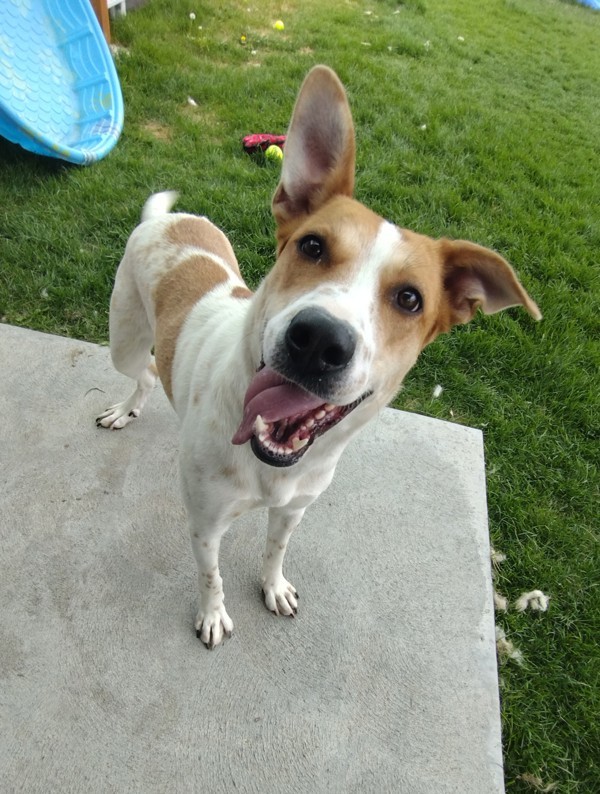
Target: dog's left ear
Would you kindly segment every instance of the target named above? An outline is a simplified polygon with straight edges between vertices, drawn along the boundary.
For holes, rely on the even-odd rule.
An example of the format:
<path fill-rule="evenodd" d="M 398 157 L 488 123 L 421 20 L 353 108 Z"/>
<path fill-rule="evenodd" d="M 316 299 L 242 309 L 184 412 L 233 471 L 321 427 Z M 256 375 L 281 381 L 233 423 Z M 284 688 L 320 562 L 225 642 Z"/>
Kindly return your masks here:
<path fill-rule="evenodd" d="M 313 212 L 335 195 L 352 196 L 354 188 L 355 154 L 354 129 L 350 110 L 345 91 L 336 74 L 326 66 L 317 66 L 312 69 L 304 81 L 297 98 L 285 144 L 281 180 L 274 195 L 272 204 L 274 216 L 280 225 L 294 218 Z"/>
<path fill-rule="evenodd" d="M 542 318 L 540 310 L 524 289 L 512 268 L 500 255 L 491 250 L 467 241 L 453 241 L 444 239 L 439 241 L 441 257 L 443 262 L 444 284 L 449 306 L 451 324 L 465 323 L 470 321 L 479 307 L 486 314 L 494 313 L 511 306 L 522 305 L 534 319 L 538 320 Z"/>

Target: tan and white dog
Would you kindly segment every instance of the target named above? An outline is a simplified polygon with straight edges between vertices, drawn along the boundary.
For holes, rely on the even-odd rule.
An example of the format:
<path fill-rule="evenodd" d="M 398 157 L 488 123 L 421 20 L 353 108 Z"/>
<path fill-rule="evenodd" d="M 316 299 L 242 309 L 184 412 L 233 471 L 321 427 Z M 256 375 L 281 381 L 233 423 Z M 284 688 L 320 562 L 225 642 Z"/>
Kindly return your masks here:
<path fill-rule="evenodd" d="M 115 367 L 138 382 L 133 395 L 98 416 L 98 425 L 119 429 L 138 416 L 158 376 L 181 421 L 180 469 L 200 587 L 197 635 L 211 649 L 232 633 L 233 623 L 226 611 L 218 560 L 220 540 L 236 517 L 253 508 L 268 507 L 268 530 L 261 585 L 268 610 L 293 617 L 297 609 L 297 591 L 283 575 L 282 563 L 289 538 L 308 506 L 329 486 L 339 457 L 351 438 L 392 399 L 422 349 L 440 333 L 471 319 L 479 306 L 486 314 L 520 304 L 537 320 L 542 316 L 505 260 L 490 250 L 466 241 L 434 240 L 391 224 L 353 199 L 355 152 L 352 118 L 343 86 L 331 70 L 320 65 L 309 73 L 298 95 L 287 139 L 281 177 L 272 204 L 277 226 L 277 262 L 254 295 L 246 288 L 228 238 L 205 218 L 169 212 L 176 194 L 164 193 L 151 197 L 143 210 L 142 223 L 132 234 L 116 276 L 110 311 L 111 354 Z"/>

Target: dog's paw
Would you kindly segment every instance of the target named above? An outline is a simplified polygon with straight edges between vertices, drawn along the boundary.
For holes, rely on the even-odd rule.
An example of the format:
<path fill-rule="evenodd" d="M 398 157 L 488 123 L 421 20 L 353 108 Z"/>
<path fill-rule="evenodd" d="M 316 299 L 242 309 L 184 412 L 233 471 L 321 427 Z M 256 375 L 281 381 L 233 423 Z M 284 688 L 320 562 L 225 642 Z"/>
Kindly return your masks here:
<path fill-rule="evenodd" d="M 274 581 L 270 579 L 263 584 L 263 594 L 266 607 L 277 615 L 282 614 L 286 616 L 294 617 L 297 612 L 298 604 L 298 594 L 293 585 L 282 576 Z"/>
<path fill-rule="evenodd" d="M 96 426 L 112 429 L 120 429 L 124 427 L 135 418 L 139 416 L 140 412 L 139 408 L 135 407 L 131 400 L 126 400 L 107 409 L 96 418 Z"/>
<path fill-rule="evenodd" d="M 223 642 L 226 637 L 231 637 L 233 630 L 233 623 L 222 604 L 221 608 L 205 611 L 201 608 L 198 613 L 195 622 L 196 636 L 211 650 Z"/>

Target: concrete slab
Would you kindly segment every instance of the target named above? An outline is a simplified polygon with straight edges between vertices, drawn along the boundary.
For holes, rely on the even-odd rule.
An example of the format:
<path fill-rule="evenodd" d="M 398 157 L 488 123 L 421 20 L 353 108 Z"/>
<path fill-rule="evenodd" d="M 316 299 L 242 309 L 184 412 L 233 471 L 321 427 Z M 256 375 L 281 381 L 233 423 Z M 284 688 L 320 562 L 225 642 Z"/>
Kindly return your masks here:
<path fill-rule="evenodd" d="M 99 432 L 93 421 L 98 411 L 128 388 L 111 367 L 107 348 L 0 325 L 1 398 L 0 507 L 0 776 L 3 792 L 305 792 L 497 793 L 503 791 L 499 712 L 481 432 L 389 409 L 347 450 L 332 486 L 309 511 L 290 544 L 286 570 L 302 596 L 297 620 L 274 617 L 264 609 L 259 594 L 259 566 L 265 534 L 265 515 L 253 514 L 240 521 L 223 541 L 222 566 L 228 609 L 237 627 L 233 639 L 209 653 L 194 636 L 195 574 L 177 482 L 176 420 L 160 388 L 139 421 L 121 432 Z"/>

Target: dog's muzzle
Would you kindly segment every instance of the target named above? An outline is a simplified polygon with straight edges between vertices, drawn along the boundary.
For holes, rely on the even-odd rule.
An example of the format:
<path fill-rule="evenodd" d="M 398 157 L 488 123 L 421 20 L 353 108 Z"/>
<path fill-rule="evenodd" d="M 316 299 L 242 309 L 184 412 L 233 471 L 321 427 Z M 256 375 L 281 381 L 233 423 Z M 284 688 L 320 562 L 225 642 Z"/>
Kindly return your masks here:
<path fill-rule="evenodd" d="M 331 401 L 356 351 L 357 339 L 354 329 L 347 322 L 337 319 L 321 308 L 307 308 L 296 314 L 288 325 L 273 366 L 261 366 L 248 387 L 244 402 L 244 412 L 240 425 L 232 439 L 232 443 L 241 444 L 251 441 L 252 450 L 259 459 L 272 466 L 291 466 L 301 458 L 317 437 L 327 432 L 370 395 L 370 390 L 351 403 L 341 405 Z"/>

